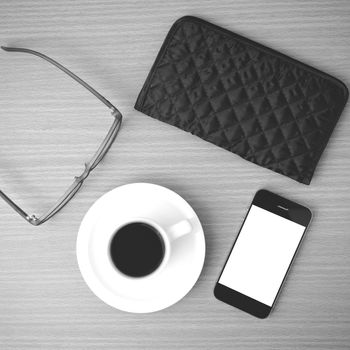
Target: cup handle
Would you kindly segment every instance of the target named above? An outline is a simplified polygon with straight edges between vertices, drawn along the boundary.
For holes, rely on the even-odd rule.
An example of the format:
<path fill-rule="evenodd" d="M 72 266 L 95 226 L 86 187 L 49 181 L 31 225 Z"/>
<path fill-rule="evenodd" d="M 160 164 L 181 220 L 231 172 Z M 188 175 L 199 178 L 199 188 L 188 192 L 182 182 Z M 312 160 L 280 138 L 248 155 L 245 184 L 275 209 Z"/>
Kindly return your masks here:
<path fill-rule="evenodd" d="M 167 231 L 169 235 L 170 240 L 173 241 L 185 235 L 189 234 L 192 230 L 193 227 L 192 226 L 189 220 L 185 219 L 169 227 L 168 227 Z"/>

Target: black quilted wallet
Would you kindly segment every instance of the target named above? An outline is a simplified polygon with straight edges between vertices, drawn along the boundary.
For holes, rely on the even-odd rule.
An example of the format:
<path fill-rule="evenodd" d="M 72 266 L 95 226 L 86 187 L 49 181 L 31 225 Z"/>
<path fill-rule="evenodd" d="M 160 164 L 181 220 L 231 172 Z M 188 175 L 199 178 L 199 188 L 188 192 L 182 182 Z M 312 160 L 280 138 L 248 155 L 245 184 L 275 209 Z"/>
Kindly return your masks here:
<path fill-rule="evenodd" d="M 136 109 L 152 117 L 175 126 L 236 154 L 247 160 L 306 184 L 310 183 L 317 164 L 348 98 L 348 90 L 342 82 L 331 76 L 271 49 L 198 18 L 186 16 L 175 22 L 165 40 L 135 104 Z"/>

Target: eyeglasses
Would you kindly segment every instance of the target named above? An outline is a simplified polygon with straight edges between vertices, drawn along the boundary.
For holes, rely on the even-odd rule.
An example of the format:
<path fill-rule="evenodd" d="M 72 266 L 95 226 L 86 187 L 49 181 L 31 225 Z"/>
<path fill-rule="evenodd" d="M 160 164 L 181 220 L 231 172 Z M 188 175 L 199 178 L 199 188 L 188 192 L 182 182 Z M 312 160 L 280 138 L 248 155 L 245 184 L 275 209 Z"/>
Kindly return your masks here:
<path fill-rule="evenodd" d="M 4 50 L 10 52 L 21 52 L 31 54 L 40 57 L 52 64 L 75 80 L 76 81 L 89 91 L 111 110 L 111 114 L 114 119 L 113 123 L 106 136 L 96 152 L 89 162 L 85 163 L 85 168 L 83 172 L 80 176 L 74 178 L 74 181 L 65 193 L 59 199 L 54 206 L 43 215 L 38 217 L 35 215 L 29 215 L 7 196 L 4 192 L 0 190 L 0 197 L 6 201 L 12 208 L 28 222 L 33 225 L 36 226 L 40 225 L 48 220 L 61 210 L 74 196 L 81 187 L 83 183 L 90 173 L 102 160 L 112 145 L 119 131 L 122 121 L 122 116 L 118 109 L 88 84 L 66 68 L 54 60 L 47 56 L 38 52 L 28 49 L 23 48 L 1 47 Z"/>

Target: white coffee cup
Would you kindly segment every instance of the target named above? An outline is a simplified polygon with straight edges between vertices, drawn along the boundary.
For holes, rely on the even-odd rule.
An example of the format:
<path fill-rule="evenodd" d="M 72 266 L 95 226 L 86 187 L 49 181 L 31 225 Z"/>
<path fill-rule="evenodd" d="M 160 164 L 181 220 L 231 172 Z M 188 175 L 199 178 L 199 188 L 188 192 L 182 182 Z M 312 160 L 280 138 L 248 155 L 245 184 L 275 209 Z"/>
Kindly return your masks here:
<path fill-rule="evenodd" d="M 85 281 L 93 293 L 107 304 L 124 311 L 141 313 L 157 311 L 169 306 L 180 300 L 192 288 L 199 276 L 204 263 L 205 251 L 205 241 L 202 226 L 195 212 L 185 200 L 173 191 L 158 185 L 143 183 L 135 183 L 118 187 L 102 196 L 94 203 L 85 216 L 80 226 L 77 241 L 77 257 L 79 268 Z M 160 264 L 150 273 L 141 277 L 128 276 L 117 268 L 113 261 L 111 254 L 111 242 L 121 228 L 135 222 L 144 223 L 152 227 L 159 235 L 164 245 L 164 254 Z"/>
<path fill-rule="evenodd" d="M 153 219 L 144 217 L 132 217 L 134 218 L 119 221 L 117 226 L 111 231 L 107 254 L 109 255 L 110 262 L 116 269 L 117 273 L 124 275 L 124 277 L 133 279 L 134 278 L 148 278 L 152 275 L 161 272 L 164 267 L 167 264 L 172 251 L 172 243 L 176 240 L 192 232 L 192 226 L 189 219 L 184 219 L 176 223 L 166 227 L 162 226 Z M 130 276 L 120 271 L 113 261 L 111 254 L 111 242 L 121 229 L 131 224 L 141 224 L 146 224 L 153 228 L 155 232 L 159 235 L 163 245 L 163 257 L 161 262 L 155 270 L 148 274 L 144 276 L 140 277 L 136 277 Z M 137 245 L 138 241 L 133 243 Z"/>

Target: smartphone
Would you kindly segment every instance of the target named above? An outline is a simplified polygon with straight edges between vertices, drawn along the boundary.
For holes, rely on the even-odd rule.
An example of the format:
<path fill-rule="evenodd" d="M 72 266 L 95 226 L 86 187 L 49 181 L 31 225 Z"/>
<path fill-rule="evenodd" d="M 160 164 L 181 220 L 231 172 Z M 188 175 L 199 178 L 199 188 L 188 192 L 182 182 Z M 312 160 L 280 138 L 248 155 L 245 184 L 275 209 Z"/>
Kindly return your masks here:
<path fill-rule="evenodd" d="M 266 318 L 270 313 L 275 303 L 280 290 L 303 238 L 312 216 L 310 209 L 265 190 L 259 190 L 256 194 L 246 216 L 223 269 L 215 286 L 214 294 L 217 299 L 231 305 L 260 318 Z"/>

